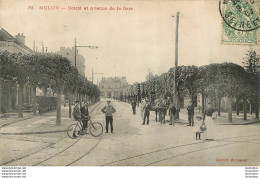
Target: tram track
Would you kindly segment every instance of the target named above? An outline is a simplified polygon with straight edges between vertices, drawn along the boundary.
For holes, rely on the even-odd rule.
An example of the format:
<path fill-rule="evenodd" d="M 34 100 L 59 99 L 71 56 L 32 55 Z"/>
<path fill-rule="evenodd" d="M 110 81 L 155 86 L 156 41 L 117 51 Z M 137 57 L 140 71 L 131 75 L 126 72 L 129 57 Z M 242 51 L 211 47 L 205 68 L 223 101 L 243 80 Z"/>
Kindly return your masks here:
<path fill-rule="evenodd" d="M 0 164 L 0 166 L 2 166 L 12 163 L 16 162 L 16 161 L 24 159 L 28 157 L 36 154 L 46 149 L 53 147 L 54 145 L 59 143 L 63 141 L 67 138 L 67 135 L 59 141 L 55 143 L 49 144 L 49 145 L 38 150 L 32 153 L 16 158 L 10 159 L 12 160 L 5 161 L 5 162 Z M 56 153 L 50 157 L 49 157 L 44 160 L 32 165 L 32 166 L 36 166 L 53 158 L 64 152 L 75 145 L 82 137 L 81 135 L 77 140 L 65 148 L 61 151 L 57 153 Z M 103 102 L 101 101 L 89 112 L 91 113 Z"/>
<path fill-rule="evenodd" d="M 77 143 L 81 140 L 82 136 L 81 134 L 76 141 L 69 146 L 53 155 L 52 156 L 45 159 L 35 164 L 32 165 L 35 166 L 36 166 L 48 161 L 58 156 L 71 148 L 77 144 L 75 143 Z M 94 107 L 90 112 L 91 114 L 102 102 L 102 101 Z M 89 152 L 92 150 L 98 145 L 102 138 L 102 136 L 101 134 L 101 138 Z M 72 164 L 78 160 L 74 160 L 74 161 L 69 164 Z M 80 159 L 83 157 L 84 157 L 83 155 Z"/>
<path fill-rule="evenodd" d="M 212 141 L 207 141 L 197 142 L 186 144 L 169 147 L 152 151 L 136 155 L 113 161 L 110 162 L 99 166 L 109 166 L 125 161 L 133 159 L 137 159 L 141 157 L 147 156 L 161 152 L 162 152 L 173 149 L 185 147 L 195 145 L 199 145 L 205 143 L 209 143 L 225 141 L 225 140 L 239 138 L 245 138 L 249 137 L 260 136 L 260 135 L 252 135 L 250 136 L 244 136 L 228 137 L 219 139 Z M 228 141 L 232 143 L 229 143 L 223 144 L 205 148 L 200 149 L 196 149 L 191 151 L 176 155 L 168 157 L 164 159 L 158 160 L 151 163 L 145 165 L 145 166 L 149 166 L 156 163 L 164 161 L 168 159 L 169 159 L 180 156 L 204 150 L 217 147 L 234 144 L 244 142 L 246 143 L 247 141 L 260 140 L 260 139 L 252 139 L 254 140 L 240 141 Z M 252 143 L 251 141 L 250 143 Z"/>

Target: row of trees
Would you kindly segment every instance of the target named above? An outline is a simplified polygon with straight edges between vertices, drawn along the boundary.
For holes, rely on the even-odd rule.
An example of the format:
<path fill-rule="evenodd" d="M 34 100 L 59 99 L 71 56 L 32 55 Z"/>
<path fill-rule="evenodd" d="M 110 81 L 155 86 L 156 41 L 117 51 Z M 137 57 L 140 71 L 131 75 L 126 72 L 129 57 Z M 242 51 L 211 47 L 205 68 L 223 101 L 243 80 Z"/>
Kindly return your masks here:
<path fill-rule="evenodd" d="M 244 67 L 233 63 L 210 64 L 198 67 L 196 66 L 178 66 L 176 76 L 177 93 L 178 97 L 176 102 L 180 103 L 180 100 L 187 96 L 194 100 L 198 94 L 202 94 L 202 111 L 204 111 L 206 106 L 206 97 L 210 102 L 210 103 L 217 107 L 219 116 L 221 109 L 221 100 L 224 96 L 228 98 L 228 113 L 229 121 L 232 122 L 232 104 L 234 103 L 238 115 L 239 113 L 239 104 L 243 104 L 244 115 L 244 119 L 247 120 L 247 103 L 249 102 L 253 109 L 256 115 L 256 118 L 259 118 L 259 71 L 260 61 L 258 56 L 255 51 L 250 50 L 246 52 L 246 56 L 243 60 Z M 151 101 L 157 96 L 169 96 L 173 98 L 174 94 L 174 68 L 170 68 L 168 72 L 158 76 L 149 73 L 146 82 L 139 84 L 135 84 L 129 87 L 127 95 L 131 97 L 140 94 L 140 97 L 150 97 Z"/>
<path fill-rule="evenodd" d="M 69 115 L 71 118 L 71 112 L 72 94 L 80 95 L 79 96 L 81 102 L 82 96 L 87 96 L 98 99 L 100 95 L 100 92 L 97 86 L 93 84 L 84 77 L 80 75 L 78 71 L 71 63 L 68 59 L 59 55 L 51 53 L 43 53 L 19 54 L 4 52 L 0 52 L 0 66 L 1 76 L 0 83 L 2 88 L 7 85 L 14 84 L 18 84 L 18 103 L 19 117 L 23 117 L 22 103 L 22 99 L 23 89 L 25 85 L 30 85 L 33 89 L 33 97 L 32 97 L 34 113 L 36 113 L 36 88 L 39 88 L 45 91 L 49 88 L 57 95 L 57 117 L 56 124 L 59 125 L 61 124 L 61 93 L 69 97 Z"/>

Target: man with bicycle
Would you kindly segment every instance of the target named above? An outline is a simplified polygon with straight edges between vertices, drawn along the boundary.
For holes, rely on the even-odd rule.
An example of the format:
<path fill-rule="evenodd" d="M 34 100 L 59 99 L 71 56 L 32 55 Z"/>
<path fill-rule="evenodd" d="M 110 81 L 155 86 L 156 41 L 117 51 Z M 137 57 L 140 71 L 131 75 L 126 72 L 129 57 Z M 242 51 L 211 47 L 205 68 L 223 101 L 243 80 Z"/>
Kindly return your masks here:
<path fill-rule="evenodd" d="M 81 114 L 82 124 L 83 122 L 82 130 L 85 130 L 85 134 L 88 134 L 86 128 L 87 130 L 88 125 L 89 115 L 88 107 L 88 103 L 86 101 L 83 106 L 83 107 L 80 108 Z"/>
<path fill-rule="evenodd" d="M 78 121 L 81 119 L 81 112 L 79 106 L 79 101 L 75 101 L 75 107 L 73 109 L 73 113 L 72 113 L 74 117 L 75 120 Z M 76 128 L 73 128 L 73 137 L 76 137 L 76 134 L 74 129 Z"/>

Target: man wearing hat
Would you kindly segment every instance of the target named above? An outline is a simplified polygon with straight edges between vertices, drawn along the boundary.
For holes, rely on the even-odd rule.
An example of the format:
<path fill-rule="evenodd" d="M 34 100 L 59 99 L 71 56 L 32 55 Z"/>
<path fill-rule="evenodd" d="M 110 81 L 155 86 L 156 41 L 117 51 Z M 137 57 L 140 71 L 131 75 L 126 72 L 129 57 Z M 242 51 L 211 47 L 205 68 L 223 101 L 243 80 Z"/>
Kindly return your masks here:
<path fill-rule="evenodd" d="M 149 102 L 148 98 L 145 99 L 146 103 L 144 109 L 144 117 L 143 124 L 141 125 L 145 125 L 145 122 L 147 118 L 147 125 L 149 125 L 149 118 L 151 107 L 150 103 Z"/>
<path fill-rule="evenodd" d="M 74 117 L 74 118 L 76 121 L 80 120 L 81 116 L 81 112 L 79 106 L 79 101 L 75 101 L 75 107 L 73 109 L 73 113 L 72 113 Z"/>
<path fill-rule="evenodd" d="M 74 118 L 76 121 L 80 120 L 81 116 L 81 112 L 79 106 L 79 101 L 75 101 L 75 107 L 73 109 L 73 113 L 72 113 L 74 117 Z M 75 132 L 74 128 L 75 129 L 74 127 L 73 130 L 73 137 L 76 137 Z"/>
<path fill-rule="evenodd" d="M 89 116 L 88 107 L 88 102 L 85 102 L 83 106 L 83 107 L 80 108 L 81 113 L 82 117 L 83 128 L 81 129 L 86 130 L 87 126 L 88 128 L 88 120 L 87 120 Z M 87 134 L 88 134 L 87 131 L 84 132 Z"/>
<path fill-rule="evenodd" d="M 109 99 L 107 102 L 107 106 L 106 106 L 100 110 L 104 113 L 105 113 L 106 119 L 106 133 L 108 133 L 108 125 L 110 124 L 111 133 L 113 133 L 113 116 L 112 114 L 116 112 L 115 108 L 111 105 L 111 101 Z"/>

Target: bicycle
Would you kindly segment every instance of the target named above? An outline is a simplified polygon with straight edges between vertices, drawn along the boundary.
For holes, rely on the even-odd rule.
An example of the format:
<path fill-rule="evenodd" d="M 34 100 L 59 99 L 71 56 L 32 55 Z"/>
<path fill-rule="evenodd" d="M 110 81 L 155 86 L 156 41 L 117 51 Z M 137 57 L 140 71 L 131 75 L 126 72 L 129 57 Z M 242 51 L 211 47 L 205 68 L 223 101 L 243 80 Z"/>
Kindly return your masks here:
<path fill-rule="evenodd" d="M 72 124 L 68 127 L 67 134 L 70 138 L 74 139 L 80 136 L 80 135 L 84 135 L 83 125 L 82 121 L 86 120 L 90 122 L 89 123 L 88 126 L 90 134 L 94 137 L 96 137 L 100 136 L 103 132 L 103 127 L 101 123 L 97 122 L 95 122 L 93 123 L 90 116 L 86 116 L 89 118 L 85 119 L 82 119 L 78 120 L 76 124 Z"/>

